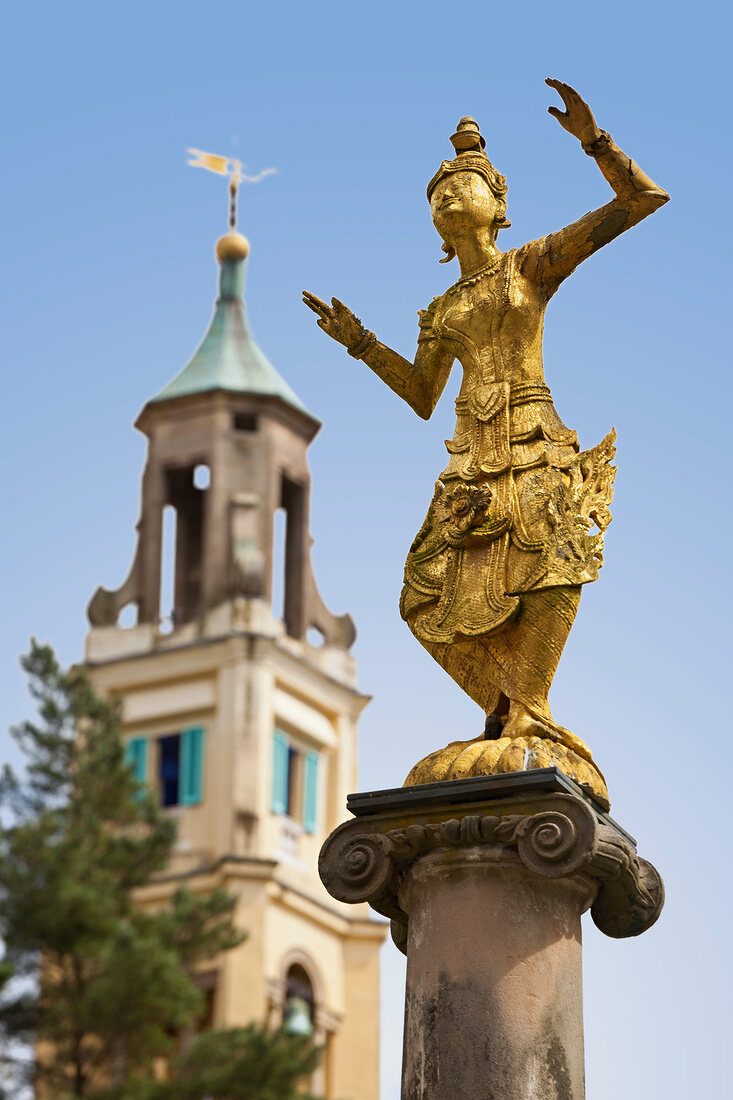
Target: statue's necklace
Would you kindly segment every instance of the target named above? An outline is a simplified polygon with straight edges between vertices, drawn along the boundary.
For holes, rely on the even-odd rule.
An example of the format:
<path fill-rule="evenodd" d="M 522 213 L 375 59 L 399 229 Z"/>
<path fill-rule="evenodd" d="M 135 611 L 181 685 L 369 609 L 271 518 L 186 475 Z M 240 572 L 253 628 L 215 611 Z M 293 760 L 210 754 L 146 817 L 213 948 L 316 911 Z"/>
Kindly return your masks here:
<path fill-rule="evenodd" d="M 502 257 L 502 253 L 488 261 L 478 269 L 470 274 L 461 278 L 444 293 L 447 295 L 451 295 L 465 288 L 473 285 L 493 272 L 498 266 Z"/>

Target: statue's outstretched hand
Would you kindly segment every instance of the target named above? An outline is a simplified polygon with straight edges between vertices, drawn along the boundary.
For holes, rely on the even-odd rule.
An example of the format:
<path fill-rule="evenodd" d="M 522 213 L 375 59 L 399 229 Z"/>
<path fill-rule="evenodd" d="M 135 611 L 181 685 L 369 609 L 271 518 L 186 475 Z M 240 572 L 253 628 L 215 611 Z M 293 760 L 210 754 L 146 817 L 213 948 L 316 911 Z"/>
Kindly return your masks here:
<path fill-rule="evenodd" d="M 365 334 L 365 330 L 361 322 L 346 305 L 334 297 L 330 306 L 308 291 L 303 291 L 303 302 L 319 317 L 318 326 L 334 339 L 348 348 L 356 346 L 363 338 Z"/>
<path fill-rule="evenodd" d="M 547 78 L 545 83 L 556 90 L 562 99 L 566 108 L 564 112 L 552 105 L 548 109 L 548 113 L 555 117 L 564 129 L 580 140 L 585 145 L 594 143 L 601 135 L 601 131 L 597 126 L 591 110 L 578 93 L 569 85 L 553 78 Z"/>

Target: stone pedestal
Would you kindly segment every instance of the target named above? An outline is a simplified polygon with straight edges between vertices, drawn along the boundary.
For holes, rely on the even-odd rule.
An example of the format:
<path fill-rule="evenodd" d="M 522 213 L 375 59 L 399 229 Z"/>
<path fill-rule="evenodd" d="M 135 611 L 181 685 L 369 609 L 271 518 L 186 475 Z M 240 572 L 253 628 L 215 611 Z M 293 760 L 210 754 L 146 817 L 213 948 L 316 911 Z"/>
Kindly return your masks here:
<path fill-rule="evenodd" d="M 402 1100 L 581 1100 L 584 1095 L 581 916 L 589 906 L 595 924 L 614 938 L 638 935 L 656 921 L 664 901 L 663 883 L 654 868 L 636 854 L 635 841 L 561 773 L 552 768 L 350 796 L 349 807 L 357 817 L 332 833 L 321 851 L 320 872 L 329 893 L 345 902 L 365 901 L 391 919 L 393 939 L 408 957 Z"/>

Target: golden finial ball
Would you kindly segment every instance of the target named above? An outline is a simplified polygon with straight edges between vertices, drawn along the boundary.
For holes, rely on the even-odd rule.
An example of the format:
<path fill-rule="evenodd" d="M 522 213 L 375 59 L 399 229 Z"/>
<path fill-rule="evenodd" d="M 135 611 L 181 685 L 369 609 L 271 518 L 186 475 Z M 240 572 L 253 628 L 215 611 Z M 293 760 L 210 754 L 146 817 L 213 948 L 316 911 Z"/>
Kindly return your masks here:
<path fill-rule="evenodd" d="M 246 259 L 249 253 L 250 248 L 249 243 L 246 238 L 235 230 L 231 230 L 217 241 L 216 248 L 216 253 L 217 259 L 221 262 L 232 262 Z"/>

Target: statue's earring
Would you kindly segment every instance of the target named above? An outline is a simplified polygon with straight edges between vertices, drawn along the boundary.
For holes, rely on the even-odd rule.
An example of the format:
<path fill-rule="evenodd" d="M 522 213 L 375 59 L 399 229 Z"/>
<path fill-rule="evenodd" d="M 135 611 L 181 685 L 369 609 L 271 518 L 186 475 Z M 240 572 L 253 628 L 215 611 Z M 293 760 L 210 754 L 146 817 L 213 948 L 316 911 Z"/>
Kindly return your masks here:
<path fill-rule="evenodd" d="M 497 230 L 502 229 L 508 228 L 511 226 L 511 222 L 506 218 L 506 213 L 502 211 L 494 220 L 494 224 Z"/>
<path fill-rule="evenodd" d="M 443 263 L 450 262 L 456 255 L 455 249 L 450 245 L 444 242 L 441 246 L 442 251 L 446 253 L 446 255 L 443 259 L 439 260 L 439 263 Z"/>

